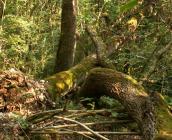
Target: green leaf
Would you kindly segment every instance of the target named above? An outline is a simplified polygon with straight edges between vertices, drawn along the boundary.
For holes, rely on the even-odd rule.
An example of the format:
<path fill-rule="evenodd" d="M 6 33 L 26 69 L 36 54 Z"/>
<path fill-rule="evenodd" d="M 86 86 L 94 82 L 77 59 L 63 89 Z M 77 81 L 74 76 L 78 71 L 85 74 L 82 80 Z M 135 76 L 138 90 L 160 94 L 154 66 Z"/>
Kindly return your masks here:
<path fill-rule="evenodd" d="M 138 0 L 130 0 L 129 2 L 124 5 L 123 4 L 120 8 L 120 13 L 127 12 L 127 11 L 132 9 L 138 4 Z"/>
<path fill-rule="evenodd" d="M 115 112 L 112 111 L 111 113 L 112 117 L 117 117 L 119 115 L 117 114 L 119 113 Z"/>

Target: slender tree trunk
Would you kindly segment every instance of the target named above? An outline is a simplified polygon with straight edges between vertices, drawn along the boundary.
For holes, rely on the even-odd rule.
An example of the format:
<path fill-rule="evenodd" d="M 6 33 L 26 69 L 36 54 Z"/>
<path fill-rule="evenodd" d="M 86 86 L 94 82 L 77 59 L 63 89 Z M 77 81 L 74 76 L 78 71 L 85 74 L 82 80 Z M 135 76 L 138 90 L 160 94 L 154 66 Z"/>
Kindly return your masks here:
<path fill-rule="evenodd" d="M 74 62 L 75 51 L 76 41 L 75 33 L 76 31 L 76 9 L 75 0 L 63 0 L 62 5 L 61 23 L 61 34 L 58 48 L 57 53 L 56 59 L 55 72 L 58 72 L 69 69 L 73 64 Z"/>
<path fill-rule="evenodd" d="M 0 20 L 4 19 L 3 18 L 4 12 L 6 1 L 7 0 L 0 0 Z"/>

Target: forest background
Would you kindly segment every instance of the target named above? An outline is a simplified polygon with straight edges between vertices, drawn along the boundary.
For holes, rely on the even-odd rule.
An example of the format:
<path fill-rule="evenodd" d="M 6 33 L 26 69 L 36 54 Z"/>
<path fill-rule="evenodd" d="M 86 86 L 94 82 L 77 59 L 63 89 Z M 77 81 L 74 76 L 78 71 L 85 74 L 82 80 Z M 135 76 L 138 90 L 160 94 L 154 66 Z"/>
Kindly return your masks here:
<path fill-rule="evenodd" d="M 83 108 L 70 97 L 70 93 L 82 93 L 91 94 L 97 98 L 97 94 L 102 93 L 106 95 L 114 97 L 123 105 L 139 126 L 143 136 L 148 140 L 154 138 L 154 119 L 152 106 L 157 102 L 160 112 L 157 113 L 162 125 L 162 133 L 166 128 L 170 133 L 171 138 L 171 123 L 172 87 L 172 52 L 171 48 L 172 40 L 172 0 L 79 0 L 18 0 L 0 0 L 0 43 L 1 87 L 0 91 L 2 100 L 0 108 L 2 112 L 15 111 L 19 111 L 23 116 L 23 110 L 30 111 L 30 115 L 38 112 L 41 110 L 48 110 L 50 106 L 53 108 L 74 109 Z M 45 100 L 40 100 L 34 96 L 39 96 L 42 91 L 37 94 L 35 89 L 40 89 L 42 85 L 45 93 L 51 88 L 48 98 L 54 90 L 56 99 L 55 105 L 43 94 Z M 17 118 L 26 129 L 29 123 L 33 124 L 32 115 L 26 119 Z M 113 106 L 116 102 L 108 98 L 103 98 L 103 100 Z M 45 85 L 36 81 L 42 79 L 49 80 L 49 87 L 47 91 L 46 81 L 42 81 Z M 69 94 L 70 102 L 60 96 L 63 94 Z M 149 102 L 152 95 L 157 96 L 153 105 Z M 111 68 L 111 70 L 98 68 L 90 70 L 96 66 Z M 16 78 L 11 72 L 22 71 Z M 34 81 L 28 80 L 24 75 L 37 79 Z M 96 54 L 96 64 L 90 57 Z M 101 82 L 95 82 L 93 87 L 92 78 L 96 81 L 102 78 Z M 158 94 L 153 93 L 160 93 L 164 97 L 158 99 Z M 93 110 L 97 107 L 93 103 L 90 105 Z M 145 89 L 145 93 L 138 85 L 142 85 Z M 31 91 L 32 97 L 31 97 L 25 98 Z M 27 103 L 23 100 L 32 100 L 32 102 Z M 51 120 L 55 125 L 53 118 L 50 113 Z M 109 93 L 109 86 L 115 84 L 111 88 Z M 106 53 L 105 60 L 102 56 Z M 103 51 L 99 47 L 103 46 Z M 10 70 L 8 74 L 5 70 Z M 96 102 L 102 104 L 100 100 Z M 164 103 L 163 98 L 168 104 Z M 28 123 L 28 119 L 32 120 Z M 150 128 L 148 132 L 146 128 Z M 20 106 L 24 107 L 21 110 Z M 96 89 L 97 86 L 101 88 Z M 135 78 L 139 83 L 134 80 Z"/>
<path fill-rule="evenodd" d="M 85 31 L 85 24 L 91 25 L 95 28 L 100 36 L 107 46 L 107 50 L 111 52 L 110 60 L 115 66 L 117 70 L 128 74 L 137 79 L 142 75 L 143 70 L 147 63 L 156 57 L 157 52 L 166 46 L 172 39 L 171 33 L 172 27 L 172 22 L 171 18 L 172 12 L 171 8 L 172 6 L 172 2 L 169 0 L 137 1 L 133 0 L 129 1 L 122 0 L 80 0 L 77 4 L 77 32 L 77 40 L 75 60 L 75 65 L 83 58 L 95 52 L 95 48 Z M 61 1 L 55 0 L 9 0 L 1 0 L 1 11 L 0 16 L 1 20 L 0 39 L 0 60 L 1 70 L 4 70 L 14 68 L 18 69 L 27 74 L 35 77 L 41 79 L 53 74 L 55 65 L 57 48 L 58 48 L 60 34 L 61 14 Z M 155 65 L 152 70 L 149 76 L 149 83 L 145 85 L 154 91 L 158 91 L 164 95 L 170 95 L 172 92 L 172 56 L 171 49 L 167 49 L 160 57 L 156 59 Z M 172 101 L 170 98 L 169 100 L 170 104 Z"/>

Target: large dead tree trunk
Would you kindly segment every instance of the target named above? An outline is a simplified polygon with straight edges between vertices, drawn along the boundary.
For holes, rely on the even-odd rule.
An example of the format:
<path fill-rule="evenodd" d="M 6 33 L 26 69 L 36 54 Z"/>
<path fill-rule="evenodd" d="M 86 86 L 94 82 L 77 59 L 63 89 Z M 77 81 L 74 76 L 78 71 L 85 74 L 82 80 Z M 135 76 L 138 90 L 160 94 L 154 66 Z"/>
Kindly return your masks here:
<path fill-rule="evenodd" d="M 172 118 L 167 110 L 168 110 L 168 108 L 165 104 L 163 100 L 159 98 L 157 101 L 157 104 L 155 110 L 149 96 L 139 84 L 132 78 L 131 77 L 120 72 L 115 71 L 110 69 L 101 68 L 97 68 L 92 70 L 91 70 L 83 86 L 80 91 L 80 95 L 88 97 L 98 97 L 102 95 L 107 95 L 116 99 L 123 105 L 128 113 L 137 123 L 139 127 L 143 137 L 143 140 L 151 140 L 155 139 L 164 138 L 163 137 L 167 138 L 166 134 L 165 137 L 163 133 L 164 132 L 169 135 L 171 134 L 172 130 Z M 155 111 L 157 114 L 157 119 L 155 119 Z M 159 128 L 159 132 L 160 133 L 156 134 L 156 130 L 158 130 Z M 166 119 L 168 119 L 168 123 L 166 121 Z M 169 123 L 171 124 L 169 125 L 167 124 Z"/>
<path fill-rule="evenodd" d="M 91 55 L 93 56 L 89 56 L 84 59 L 78 64 L 70 69 L 69 70 L 60 72 L 51 76 L 46 79 L 49 83 L 48 86 L 48 90 L 50 94 L 51 92 L 51 96 L 53 100 L 57 100 L 55 99 L 59 96 L 63 96 L 70 92 L 72 90 L 77 86 L 83 82 L 87 76 L 90 70 L 98 66 L 100 67 L 113 68 L 113 65 L 105 61 L 101 60 L 101 62 L 97 60 L 96 55 Z"/>

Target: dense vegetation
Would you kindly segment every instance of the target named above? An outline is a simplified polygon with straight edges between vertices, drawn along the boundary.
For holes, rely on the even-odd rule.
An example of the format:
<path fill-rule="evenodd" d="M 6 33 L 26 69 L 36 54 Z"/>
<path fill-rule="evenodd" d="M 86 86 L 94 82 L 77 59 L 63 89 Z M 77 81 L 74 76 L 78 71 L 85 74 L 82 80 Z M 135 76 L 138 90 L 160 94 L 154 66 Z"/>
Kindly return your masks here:
<path fill-rule="evenodd" d="M 100 1 L 83 1 L 78 1 L 77 20 L 77 50 L 75 59 L 75 63 L 77 63 L 84 57 L 94 52 L 94 48 L 85 31 L 85 24 L 93 25 L 97 30 L 99 34 L 107 45 L 108 46 L 107 51 L 114 52 L 109 56 L 119 71 L 125 72 L 137 78 L 141 76 L 144 67 L 151 58 L 154 53 L 163 48 L 168 44 L 171 39 L 171 16 L 172 12 L 171 7 L 172 6 L 170 1 L 157 0 L 151 1 L 140 1 L 136 3 L 132 0 L 126 4 L 127 1 L 110 0 Z M 4 12 L 1 21 L 0 39 L 1 43 L 1 52 L 0 56 L 2 69 L 16 68 L 19 69 L 25 73 L 33 75 L 39 78 L 45 77 L 52 74 L 54 70 L 55 57 L 59 39 L 60 31 L 60 24 L 61 2 L 54 0 L 50 1 L 46 0 L 40 1 L 35 1 L 19 0 L 17 1 L 4 1 Z M 153 71 L 149 77 L 152 85 L 152 90 L 157 90 L 164 94 L 170 94 L 171 90 L 171 61 L 172 63 L 170 48 L 158 61 Z"/>
<path fill-rule="evenodd" d="M 63 23 L 68 24 L 69 19 L 62 17 L 64 9 L 64 2 L 68 3 L 70 0 L 0 0 L 0 58 L 1 72 L 12 68 L 16 70 L 19 70 L 26 75 L 38 79 L 43 79 L 48 78 L 52 83 L 52 90 L 60 93 L 64 89 L 54 89 L 54 85 L 57 87 L 63 85 L 62 80 L 66 75 L 69 79 L 68 89 L 67 92 L 71 92 L 70 90 L 71 86 L 82 84 L 75 82 L 82 80 L 87 76 L 87 72 L 95 66 L 94 60 L 90 56 L 96 53 L 98 60 L 98 55 L 100 55 L 96 47 L 96 43 L 93 41 L 95 36 L 99 37 L 100 41 L 104 43 L 104 51 L 106 54 L 106 60 L 105 64 L 100 64 L 109 69 L 113 64 L 113 68 L 134 78 L 145 88 L 148 93 L 161 93 L 169 105 L 172 105 L 172 20 L 172 4 L 171 0 L 75 0 L 75 13 L 73 21 L 71 19 L 70 23 L 74 22 L 73 30 L 69 33 L 66 33 Z M 61 61 L 57 63 L 58 60 L 65 60 L 69 54 L 58 55 L 60 49 L 66 42 L 62 39 L 65 33 L 70 36 L 75 35 L 71 40 L 71 44 L 76 45 L 76 51 L 72 50 L 74 54 L 74 62 L 72 61 L 71 65 L 63 70 L 69 70 L 57 74 L 54 76 L 50 76 L 57 72 L 57 68 L 64 62 Z M 113 106 L 114 100 L 104 98 L 101 102 L 107 101 Z M 92 38 L 87 27 L 89 26 L 96 35 Z M 59 98 L 59 107 L 61 102 L 64 103 L 62 98 Z M 62 76 L 62 79 L 57 79 L 60 81 L 56 81 L 56 78 Z M 70 69 L 69 69 L 72 65 L 77 65 Z M 113 71 L 111 75 L 115 75 L 115 71 Z M 68 106 L 74 106 L 73 103 Z M 65 13 L 71 13 L 69 11 Z"/>

